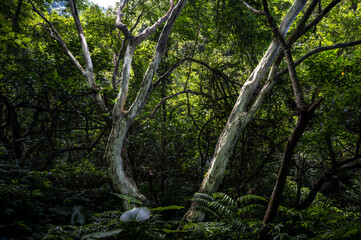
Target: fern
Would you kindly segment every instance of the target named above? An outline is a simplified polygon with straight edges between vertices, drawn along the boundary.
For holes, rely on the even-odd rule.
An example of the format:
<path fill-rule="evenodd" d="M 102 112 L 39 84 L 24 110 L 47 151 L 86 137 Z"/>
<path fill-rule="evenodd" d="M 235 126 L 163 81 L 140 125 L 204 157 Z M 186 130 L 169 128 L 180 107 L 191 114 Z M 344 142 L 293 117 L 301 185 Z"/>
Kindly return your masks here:
<path fill-rule="evenodd" d="M 217 218 L 221 218 L 220 217 L 216 212 L 209 208 L 210 207 L 200 205 L 196 205 L 194 208 L 197 210 L 198 210 L 205 213 L 213 216 Z"/>
<path fill-rule="evenodd" d="M 131 203 L 139 204 L 142 205 L 143 203 L 139 200 L 135 198 L 125 195 L 116 193 L 113 194 L 124 200 L 128 201 L 129 205 Z"/>
<path fill-rule="evenodd" d="M 196 205 L 196 209 L 209 214 L 218 218 L 221 216 L 224 218 L 226 217 L 232 219 L 233 219 L 237 216 L 241 216 L 254 215 L 255 212 L 259 212 L 264 210 L 267 203 L 266 199 L 260 196 L 254 195 L 246 195 L 241 197 L 236 200 L 224 193 L 218 192 L 210 195 L 203 193 L 196 193 L 192 201 L 197 203 Z M 240 207 L 236 204 L 240 202 Z"/>
<path fill-rule="evenodd" d="M 263 197 L 256 195 L 248 194 L 250 195 L 245 195 L 241 197 L 240 197 L 236 200 L 242 205 L 248 205 L 248 204 L 257 202 L 262 203 L 265 205 L 269 202 Z"/>
<path fill-rule="evenodd" d="M 209 207 L 214 209 L 216 209 L 214 210 L 218 212 L 218 214 L 225 215 L 232 215 L 232 213 L 231 209 L 219 202 L 215 202 L 217 201 L 210 203 Z"/>
<path fill-rule="evenodd" d="M 203 199 L 208 201 L 209 202 L 213 202 L 215 200 L 214 197 L 208 194 L 204 193 L 195 193 L 194 196 L 193 200 L 196 199 Z"/>
<path fill-rule="evenodd" d="M 248 214 L 253 213 L 260 210 L 264 210 L 265 208 L 265 206 L 261 204 L 250 204 L 238 209 L 238 212 L 237 212 L 239 216 L 246 216 Z"/>
<path fill-rule="evenodd" d="M 214 193 L 213 196 L 215 199 L 221 199 L 217 201 L 220 202 L 225 203 L 225 205 L 230 206 L 232 207 L 237 206 L 237 202 L 231 198 L 231 197 L 224 193 L 220 193 L 221 192 L 217 193 Z"/>
<path fill-rule="evenodd" d="M 285 207 L 281 205 L 280 205 L 278 209 L 280 213 L 281 213 L 287 216 L 301 218 L 299 219 L 303 219 L 302 213 L 301 212 L 294 209 L 292 209 Z"/>
<path fill-rule="evenodd" d="M 241 238 L 238 239 L 250 239 L 254 237 L 261 228 L 262 222 L 261 218 L 267 204 L 267 200 L 265 198 L 255 195 L 245 195 L 235 200 L 235 199 L 224 193 L 217 192 L 211 195 L 203 193 L 196 193 L 192 201 L 195 203 L 193 208 L 218 219 L 216 222 L 207 222 L 210 223 L 216 223 L 218 224 L 223 223 L 224 227 L 221 228 L 231 232 Z M 220 230 L 216 228 L 211 228 L 207 225 L 204 225 L 204 228 L 195 228 L 201 231 L 206 231 L 209 236 L 214 236 Z M 220 225 L 216 226 L 220 228 Z"/>
<path fill-rule="evenodd" d="M 213 202 L 208 200 L 209 199 L 197 198 L 193 198 L 192 201 L 197 203 L 197 205 L 205 206 L 207 207 Z"/>

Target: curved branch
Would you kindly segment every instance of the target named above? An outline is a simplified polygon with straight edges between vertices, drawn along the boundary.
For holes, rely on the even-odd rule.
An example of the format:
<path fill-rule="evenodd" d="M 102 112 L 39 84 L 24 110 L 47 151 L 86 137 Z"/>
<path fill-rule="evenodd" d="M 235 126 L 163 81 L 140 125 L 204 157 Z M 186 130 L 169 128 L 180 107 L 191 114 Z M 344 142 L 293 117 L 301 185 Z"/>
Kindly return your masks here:
<path fill-rule="evenodd" d="M 136 36 L 136 40 L 137 44 L 141 43 L 142 42 L 146 39 L 153 33 L 157 30 L 160 25 L 167 20 L 171 13 L 174 7 L 174 3 L 173 0 L 169 0 L 170 4 L 170 7 L 166 14 L 162 17 L 157 20 L 153 25 L 147 28 L 141 33 Z"/>
<path fill-rule="evenodd" d="M 286 59 L 289 73 L 293 91 L 295 98 L 297 106 L 300 110 L 303 110 L 306 106 L 303 95 L 301 86 L 300 86 L 295 68 L 295 64 L 291 53 L 289 45 L 286 42 L 284 38 L 280 32 L 268 8 L 267 0 L 263 0 L 263 5 L 266 18 L 275 38 L 276 38 L 280 45 L 282 49 Z"/>
<path fill-rule="evenodd" d="M 178 92 L 174 94 L 164 97 L 156 106 L 152 112 L 150 117 L 153 117 L 154 115 L 163 103 L 165 103 L 165 101 L 173 97 L 180 95 L 180 94 L 189 93 L 197 95 L 201 95 L 203 96 L 210 97 L 210 96 L 204 93 L 192 91 L 193 90 L 183 90 L 185 91 Z"/>
<path fill-rule="evenodd" d="M 67 47 L 66 43 L 65 43 L 60 35 L 51 22 L 37 9 L 34 3 L 30 0 L 28 0 L 32 6 L 34 11 L 49 25 L 52 31 L 51 37 L 53 37 L 65 51 L 83 75 L 85 75 L 85 71 L 78 61 L 76 59 L 74 56 Z M 55 34 L 56 36 L 52 35 Z"/>
<path fill-rule="evenodd" d="M 218 75 L 221 75 L 222 77 L 223 78 L 232 84 L 241 86 L 241 84 L 233 81 L 225 74 L 220 70 L 217 69 L 210 66 L 206 63 L 202 61 L 195 59 L 187 57 L 179 60 L 166 72 L 160 77 L 157 80 L 153 85 L 154 88 L 156 88 L 160 82 L 164 80 L 167 77 L 178 67 L 184 62 L 187 61 L 191 61 L 199 64 L 202 65 L 210 70 L 214 73 Z"/>
<path fill-rule="evenodd" d="M 327 13 L 331 11 L 337 4 L 341 2 L 341 0 L 333 0 L 330 4 L 315 17 L 316 18 L 305 27 L 304 32 L 306 32 L 319 23 Z"/>
<path fill-rule="evenodd" d="M 125 24 L 122 23 L 121 18 L 123 14 L 123 12 L 122 11 L 125 5 L 128 1 L 129 0 L 122 0 L 122 1 L 119 7 L 118 8 L 116 16 L 116 27 L 122 31 L 126 39 L 128 40 L 132 37 L 131 33 Z"/>
<path fill-rule="evenodd" d="M 114 68 L 112 78 L 112 86 L 114 90 L 117 90 L 118 88 L 117 76 L 119 71 L 120 62 L 121 60 L 121 55 L 125 44 L 125 39 L 121 39 L 122 43 L 121 42 L 121 47 L 118 53 L 118 57 L 117 55 L 116 57 L 114 53 Z"/>
<path fill-rule="evenodd" d="M 88 87 L 96 91 L 93 95 L 92 98 L 95 100 L 102 106 L 106 109 L 107 108 L 103 99 L 102 98 L 101 94 L 99 93 L 99 89 L 94 80 L 93 71 L 93 66 L 91 58 L 90 53 L 84 33 L 81 24 L 76 6 L 74 0 L 68 0 L 69 6 L 75 23 L 78 34 L 79 39 L 82 47 L 82 50 L 86 66 L 84 76 L 86 79 Z"/>
<path fill-rule="evenodd" d="M 295 30 L 287 40 L 287 44 L 290 46 L 295 42 L 308 31 L 316 24 L 321 21 L 325 14 L 331 10 L 340 0 L 337 0 L 330 3 L 311 23 L 306 26 L 307 22 L 311 16 L 315 8 L 319 2 L 319 0 L 312 0 L 304 14 L 299 24 Z M 278 69 L 284 56 L 283 52 L 280 52 L 276 58 L 269 74 L 268 79 L 261 91 L 258 95 L 251 108 L 249 112 L 250 112 L 254 115 L 259 107 L 270 93 L 277 82 L 281 75 L 287 73 L 287 68 L 282 71 L 281 70 L 282 74 L 277 74 Z M 297 60 L 294 65 L 296 66 L 298 65 Z"/>
<path fill-rule="evenodd" d="M 130 30 L 130 32 L 134 32 L 132 31 L 136 28 L 140 21 L 140 19 L 142 16 L 144 12 L 143 10 L 138 17 L 135 24 L 133 26 Z"/>
<path fill-rule="evenodd" d="M 167 22 L 163 28 L 158 40 L 155 52 L 146 72 L 144 75 L 141 87 L 134 101 L 129 110 L 129 116 L 128 114 L 129 119 L 134 119 L 139 113 L 144 106 L 147 100 L 152 92 L 153 86 L 153 78 L 155 73 L 158 68 L 162 58 L 165 54 L 167 49 L 167 45 L 168 37 L 175 22 L 181 12 L 187 1 L 188 0 L 179 0 L 176 6 L 173 9 L 173 0 L 170 0 L 171 4 L 172 11 L 170 11 L 170 15 Z"/>
<path fill-rule="evenodd" d="M 89 49 L 87 43 L 81 24 L 76 6 L 74 0 L 68 0 L 69 6 L 75 23 L 78 34 L 82 48 L 83 53 L 86 66 L 85 72 L 85 76 L 88 82 L 89 87 L 93 89 L 97 89 L 93 76 L 93 67 Z"/>
<path fill-rule="evenodd" d="M 345 160 L 339 164 L 334 168 L 332 168 L 325 172 L 315 183 L 310 190 L 309 194 L 307 196 L 297 207 L 297 209 L 302 210 L 308 208 L 312 203 L 317 195 L 317 194 L 321 189 L 324 183 L 331 179 L 332 177 L 341 173 L 344 171 L 360 168 L 361 168 L 361 163 L 356 161 L 360 159 L 361 155 L 355 155 L 355 156 L 349 159 Z"/>
<path fill-rule="evenodd" d="M 296 61 L 295 62 L 295 67 L 299 65 L 305 60 L 317 53 L 325 51 L 330 50 L 341 48 L 351 47 L 352 46 L 359 45 L 361 44 L 361 40 L 357 40 L 357 41 L 342 43 L 338 43 L 334 45 L 322 47 L 320 47 L 306 54 L 300 58 Z M 278 73 L 277 77 L 279 77 L 287 73 L 287 69 L 284 69 Z"/>
<path fill-rule="evenodd" d="M 250 10 L 254 13 L 258 15 L 262 15 L 266 14 L 264 12 L 254 8 L 246 2 L 242 1 L 240 2 L 244 5 Z"/>

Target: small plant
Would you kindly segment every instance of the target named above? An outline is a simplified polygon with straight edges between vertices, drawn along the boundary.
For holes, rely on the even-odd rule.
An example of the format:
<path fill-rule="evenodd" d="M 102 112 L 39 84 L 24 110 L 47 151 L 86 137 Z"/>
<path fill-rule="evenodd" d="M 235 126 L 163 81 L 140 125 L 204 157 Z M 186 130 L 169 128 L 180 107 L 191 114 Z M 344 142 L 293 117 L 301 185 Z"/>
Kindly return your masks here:
<path fill-rule="evenodd" d="M 197 203 L 196 208 L 201 211 L 205 212 L 211 220 L 214 220 L 213 224 L 207 223 L 208 224 L 198 223 L 196 224 L 192 223 L 190 229 L 197 230 L 204 230 L 207 237 L 211 233 L 228 232 L 234 239 L 234 237 L 242 239 L 254 237 L 260 228 L 262 222 L 261 220 L 267 205 L 267 200 L 261 196 L 253 195 L 247 195 L 237 198 L 236 200 L 224 193 L 215 193 L 211 195 L 200 193 L 196 193 L 194 196 L 193 201 Z M 219 228 L 222 228 L 222 232 Z"/>

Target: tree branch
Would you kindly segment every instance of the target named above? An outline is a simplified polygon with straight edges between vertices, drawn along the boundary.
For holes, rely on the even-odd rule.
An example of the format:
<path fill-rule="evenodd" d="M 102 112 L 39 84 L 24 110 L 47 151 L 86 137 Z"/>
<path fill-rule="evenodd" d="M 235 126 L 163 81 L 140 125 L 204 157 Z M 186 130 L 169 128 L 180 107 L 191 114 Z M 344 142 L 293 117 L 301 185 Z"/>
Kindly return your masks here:
<path fill-rule="evenodd" d="M 250 10 L 254 13 L 258 15 L 265 15 L 264 11 L 260 11 L 260 10 L 254 8 L 246 2 L 245 2 L 241 0 L 241 3 L 244 5 Z"/>
<path fill-rule="evenodd" d="M 114 68 L 112 78 L 112 86 L 114 90 L 117 90 L 118 88 L 118 84 L 117 77 L 119 70 L 120 63 L 121 59 L 121 55 L 124 47 L 125 39 L 121 39 L 122 43 L 121 42 L 121 47 L 116 58 L 114 62 Z"/>
<path fill-rule="evenodd" d="M 56 36 L 55 37 L 52 33 L 51 35 L 59 44 L 65 51 L 83 75 L 85 75 L 85 71 L 83 68 L 73 55 L 69 50 L 66 45 L 62 38 L 53 25 L 36 7 L 34 3 L 30 0 L 28 0 L 32 6 L 34 11 L 49 25 L 52 31 Z"/>
<path fill-rule="evenodd" d="M 334 45 L 322 47 L 320 47 L 310 52 L 309 52 L 300 58 L 296 61 L 295 62 L 295 67 L 299 65 L 305 60 L 317 53 L 325 51 L 330 50 L 341 48 L 351 47 L 352 46 L 359 45 L 361 44 L 361 40 L 357 40 L 357 41 L 342 43 L 338 43 Z M 278 77 L 279 77 L 287 73 L 287 69 L 284 69 L 278 73 L 277 76 Z"/>
<path fill-rule="evenodd" d="M 310 17 L 320 0 L 313 0 L 305 12 L 300 22 L 296 28 L 287 41 L 288 44 L 291 45 L 298 39 L 306 32 L 306 24 Z"/>
<path fill-rule="evenodd" d="M 273 18 L 270 13 L 267 2 L 266 0 L 262 0 L 265 14 L 266 18 L 275 38 L 277 39 L 281 47 L 286 58 L 289 73 L 291 81 L 293 91 L 295 98 L 295 99 L 297 106 L 300 110 L 304 110 L 306 106 L 303 95 L 301 86 L 300 86 L 295 68 L 295 64 L 292 57 L 291 53 L 290 48 L 281 34 L 278 29 Z"/>
<path fill-rule="evenodd" d="M 141 16 L 143 15 L 144 11 L 142 11 L 140 15 L 138 17 L 136 22 L 130 30 L 130 32 L 134 32 L 132 31 L 136 28 L 140 21 Z"/>
<path fill-rule="evenodd" d="M 360 159 L 361 155 L 355 155 L 355 156 L 349 159 L 343 161 L 337 165 L 337 166 L 330 169 L 323 174 L 316 182 L 312 187 L 310 190 L 309 194 L 307 196 L 298 207 L 296 208 L 300 210 L 308 208 L 312 203 L 325 182 L 329 180 L 332 176 L 337 175 L 344 171 L 359 168 L 361 167 L 361 163 L 355 163 L 354 162 Z M 349 164 L 353 162 L 355 164 Z"/>
<path fill-rule="evenodd" d="M 281 75 L 277 74 L 278 69 L 282 60 L 284 56 L 283 52 L 280 52 L 276 58 L 269 74 L 268 79 L 261 91 L 258 95 L 250 110 L 254 115 L 258 108 L 271 91 L 277 82 Z M 288 39 L 287 42 L 288 45 L 292 45 L 295 42 L 302 36 L 310 29 L 305 27 L 306 23 L 310 17 L 320 0 L 313 0 L 308 7 L 303 16 L 299 24 L 295 30 Z M 314 24 L 318 23 L 325 16 L 322 14 L 318 16 L 317 21 L 313 21 Z M 329 10 L 336 5 L 332 3 L 327 7 L 327 11 L 331 11 Z M 284 75 L 287 72 L 287 68 L 282 71 Z M 339 0 L 334 2 L 340 2 Z M 297 62 L 295 64 L 297 67 Z"/>
<path fill-rule="evenodd" d="M 160 25 L 167 20 L 171 13 L 174 7 L 174 2 L 173 0 L 169 0 L 170 6 L 169 10 L 167 12 L 164 16 L 160 18 L 151 26 L 147 28 L 141 33 L 136 36 L 136 40 L 137 44 L 138 44 L 142 42 L 146 39 L 153 33 L 157 30 Z"/>
<path fill-rule="evenodd" d="M 158 68 L 162 58 L 166 52 L 167 48 L 167 43 L 170 32 L 176 20 L 181 12 L 187 1 L 188 0 L 179 0 L 175 7 L 173 9 L 173 0 L 170 1 L 172 11 L 168 11 L 170 12 L 169 18 L 167 15 L 167 22 L 163 28 L 158 40 L 155 52 L 142 81 L 142 85 L 138 93 L 136 98 L 131 106 L 129 110 L 129 118 L 133 119 L 137 116 L 140 111 L 144 106 L 152 91 L 153 87 L 153 78 L 155 73 Z"/>
<path fill-rule="evenodd" d="M 216 68 L 214 68 L 210 66 L 206 63 L 202 61 L 195 59 L 187 57 L 179 60 L 166 72 L 160 77 L 157 80 L 153 85 L 154 88 L 156 88 L 161 81 L 162 81 L 167 77 L 178 67 L 184 62 L 187 61 L 192 61 L 201 65 L 202 65 L 210 70 L 214 73 L 221 76 L 226 80 L 231 83 L 235 85 L 240 85 L 238 86 L 242 85 L 238 83 L 233 81 L 225 74 L 221 71 Z"/>
<path fill-rule="evenodd" d="M 116 27 L 122 31 L 124 35 L 127 40 L 130 40 L 132 37 L 131 33 L 125 24 L 122 23 L 121 18 L 123 14 L 123 12 L 122 11 L 125 5 L 128 1 L 129 0 L 122 0 L 120 6 L 118 8 L 116 16 Z"/>
<path fill-rule="evenodd" d="M 82 48 L 83 53 L 86 66 L 85 73 L 86 80 L 88 81 L 88 86 L 92 89 L 98 90 L 94 81 L 93 74 L 93 67 L 90 55 L 90 53 L 84 33 L 81 24 L 78 14 L 78 13 L 74 0 L 68 0 L 68 3 L 75 23 L 78 34 Z"/>
<path fill-rule="evenodd" d="M 188 93 L 192 94 L 205 96 L 210 97 L 210 96 L 206 94 L 201 92 L 197 92 L 190 90 L 183 90 L 185 91 L 178 92 L 174 94 L 172 94 L 163 98 L 156 106 L 152 112 L 150 117 L 152 118 L 157 111 L 164 102 L 165 104 L 165 101 L 173 97 L 177 96 L 181 94 L 187 93 L 188 95 Z"/>
<path fill-rule="evenodd" d="M 319 23 L 326 14 L 331 11 L 333 7 L 337 5 L 342 0 L 334 0 L 323 10 L 305 27 L 304 32 L 306 32 Z"/>

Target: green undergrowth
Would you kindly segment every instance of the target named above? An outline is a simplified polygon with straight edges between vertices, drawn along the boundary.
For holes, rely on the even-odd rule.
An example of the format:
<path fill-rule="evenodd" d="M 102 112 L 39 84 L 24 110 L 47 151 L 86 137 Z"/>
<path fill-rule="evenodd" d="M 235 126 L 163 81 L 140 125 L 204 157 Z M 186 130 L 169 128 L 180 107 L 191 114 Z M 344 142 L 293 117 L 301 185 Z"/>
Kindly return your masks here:
<path fill-rule="evenodd" d="M 194 195 L 193 200 L 196 204 L 196 210 L 206 212 L 206 222 L 181 222 L 182 218 L 188 207 L 176 205 L 152 207 L 143 206 L 141 202 L 128 196 L 113 193 L 107 183 L 104 171 L 87 160 L 77 164 L 59 165 L 55 170 L 45 171 L 35 171 L 19 169 L 12 165 L 1 164 L 0 193 L 1 220 L 0 233 L 1 239 L 220 239 L 256 239 L 257 235 L 261 228 L 262 221 L 268 202 L 266 198 L 256 195 L 246 195 L 236 198 L 230 196 L 224 193 L 215 193 L 211 195 L 199 193 Z M 361 234 L 361 221 L 360 214 L 338 208 L 327 198 L 319 194 L 313 204 L 307 209 L 301 211 L 285 206 L 280 206 L 277 217 L 273 223 L 268 226 L 270 239 L 358 239 Z M 121 211 L 121 200 L 126 200 L 134 208 L 125 212 Z"/>

